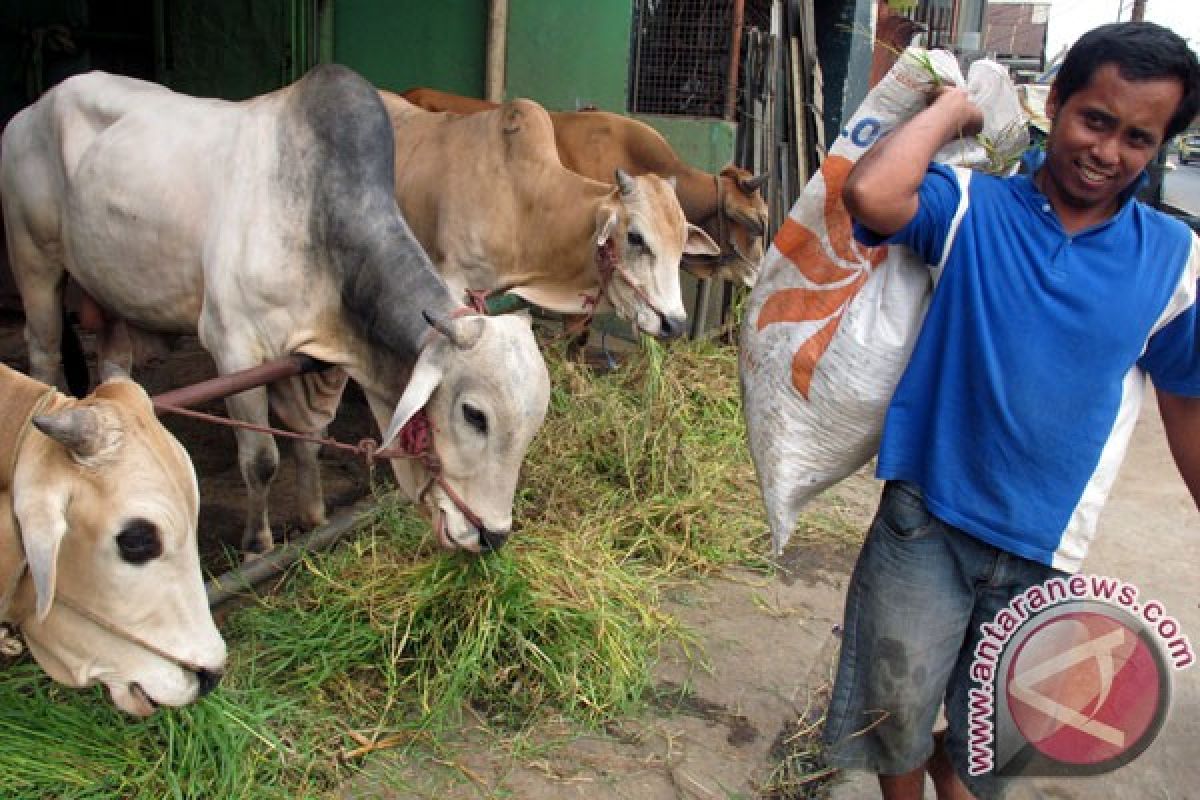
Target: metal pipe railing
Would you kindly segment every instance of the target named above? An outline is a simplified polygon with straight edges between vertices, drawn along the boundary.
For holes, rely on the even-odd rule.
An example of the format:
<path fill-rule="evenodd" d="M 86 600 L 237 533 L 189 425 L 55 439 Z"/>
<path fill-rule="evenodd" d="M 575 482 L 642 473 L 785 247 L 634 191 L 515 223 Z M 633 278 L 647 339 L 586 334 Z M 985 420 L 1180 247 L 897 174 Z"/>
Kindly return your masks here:
<path fill-rule="evenodd" d="M 248 369 L 215 377 L 195 384 L 168 391 L 151 397 L 157 411 L 160 407 L 190 407 L 213 400 L 222 398 L 281 379 L 328 368 L 329 364 L 303 354 L 295 354 L 269 361 Z"/>

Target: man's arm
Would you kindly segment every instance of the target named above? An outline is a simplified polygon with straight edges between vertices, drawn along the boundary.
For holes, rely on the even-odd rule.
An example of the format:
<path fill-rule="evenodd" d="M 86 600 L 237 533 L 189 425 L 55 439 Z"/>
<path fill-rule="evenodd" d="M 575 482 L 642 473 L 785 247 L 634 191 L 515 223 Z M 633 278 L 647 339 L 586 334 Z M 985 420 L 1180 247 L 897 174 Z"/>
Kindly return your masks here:
<path fill-rule="evenodd" d="M 842 195 L 846 208 L 857 221 L 875 233 L 888 237 L 907 225 L 918 210 L 917 191 L 929 165 L 940 148 L 953 139 L 976 134 L 982 129 L 983 115 L 962 87 L 942 87 L 928 107 L 876 143 L 858 161 L 848 176 Z"/>
<path fill-rule="evenodd" d="M 1187 397 L 1157 390 L 1158 403 L 1169 447 L 1178 469 L 1196 504 L 1200 509 L 1200 398 Z"/>

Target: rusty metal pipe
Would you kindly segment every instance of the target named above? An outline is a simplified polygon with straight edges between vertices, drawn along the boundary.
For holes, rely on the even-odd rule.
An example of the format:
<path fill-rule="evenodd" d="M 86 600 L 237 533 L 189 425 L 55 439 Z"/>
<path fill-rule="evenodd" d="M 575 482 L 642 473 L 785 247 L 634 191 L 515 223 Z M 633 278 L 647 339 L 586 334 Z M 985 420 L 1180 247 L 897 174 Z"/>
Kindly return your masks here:
<path fill-rule="evenodd" d="M 731 28 L 731 38 L 730 59 L 727 80 L 727 89 L 725 115 L 725 120 L 736 121 L 736 109 L 740 68 L 741 43 L 744 20 L 744 0 L 735 0 L 733 8 L 733 16 Z"/>
<path fill-rule="evenodd" d="M 369 495 L 350 507 L 341 510 L 332 515 L 326 523 L 287 544 L 281 545 L 262 556 L 233 568 L 221 575 L 207 581 L 205 587 L 210 608 L 214 608 L 236 596 L 250 591 L 254 586 L 280 574 L 307 554 L 330 549 L 346 535 L 358 529 L 365 520 L 369 519 L 376 507 L 375 499 Z"/>
<path fill-rule="evenodd" d="M 329 364 L 303 354 L 295 354 L 266 362 L 254 367 L 225 375 L 220 375 L 208 380 L 155 395 L 152 399 L 157 411 L 162 407 L 191 407 L 212 400 L 222 398 L 284 378 L 329 368 Z"/>

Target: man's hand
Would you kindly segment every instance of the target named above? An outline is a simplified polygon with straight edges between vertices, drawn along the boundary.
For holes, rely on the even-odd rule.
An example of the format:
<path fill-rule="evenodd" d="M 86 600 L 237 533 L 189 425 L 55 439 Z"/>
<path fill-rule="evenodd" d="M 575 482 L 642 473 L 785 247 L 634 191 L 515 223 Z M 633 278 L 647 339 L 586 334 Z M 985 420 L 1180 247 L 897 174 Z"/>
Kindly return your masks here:
<path fill-rule="evenodd" d="M 983 130 L 984 120 L 983 113 L 970 97 L 966 89 L 955 85 L 942 85 L 934 89 L 929 98 L 929 107 L 941 104 L 947 106 L 947 112 L 951 117 L 959 120 L 957 138 L 963 138 L 975 136 Z"/>

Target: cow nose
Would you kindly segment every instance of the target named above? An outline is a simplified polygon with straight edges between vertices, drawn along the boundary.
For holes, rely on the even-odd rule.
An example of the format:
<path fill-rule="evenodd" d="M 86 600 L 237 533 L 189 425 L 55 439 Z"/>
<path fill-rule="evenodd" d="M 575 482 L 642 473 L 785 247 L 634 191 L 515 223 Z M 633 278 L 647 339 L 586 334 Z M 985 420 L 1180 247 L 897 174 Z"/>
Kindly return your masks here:
<path fill-rule="evenodd" d="M 661 338 L 666 339 L 673 339 L 681 337 L 685 331 L 686 322 L 685 318 L 670 316 L 660 313 L 661 333 Z"/>
<path fill-rule="evenodd" d="M 498 550 L 504 545 L 508 538 L 509 531 L 493 531 L 483 528 L 480 532 L 481 549 L 486 552 L 493 552 Z"/>
<path fill-rule="evenodd" d="M 202 697 L 208 694 L 217 687 L 223 676 L 223 670 L 213 670 L 201 669 L 196 671 L 196 675 L 198 680 L 198 697 Z"/>

